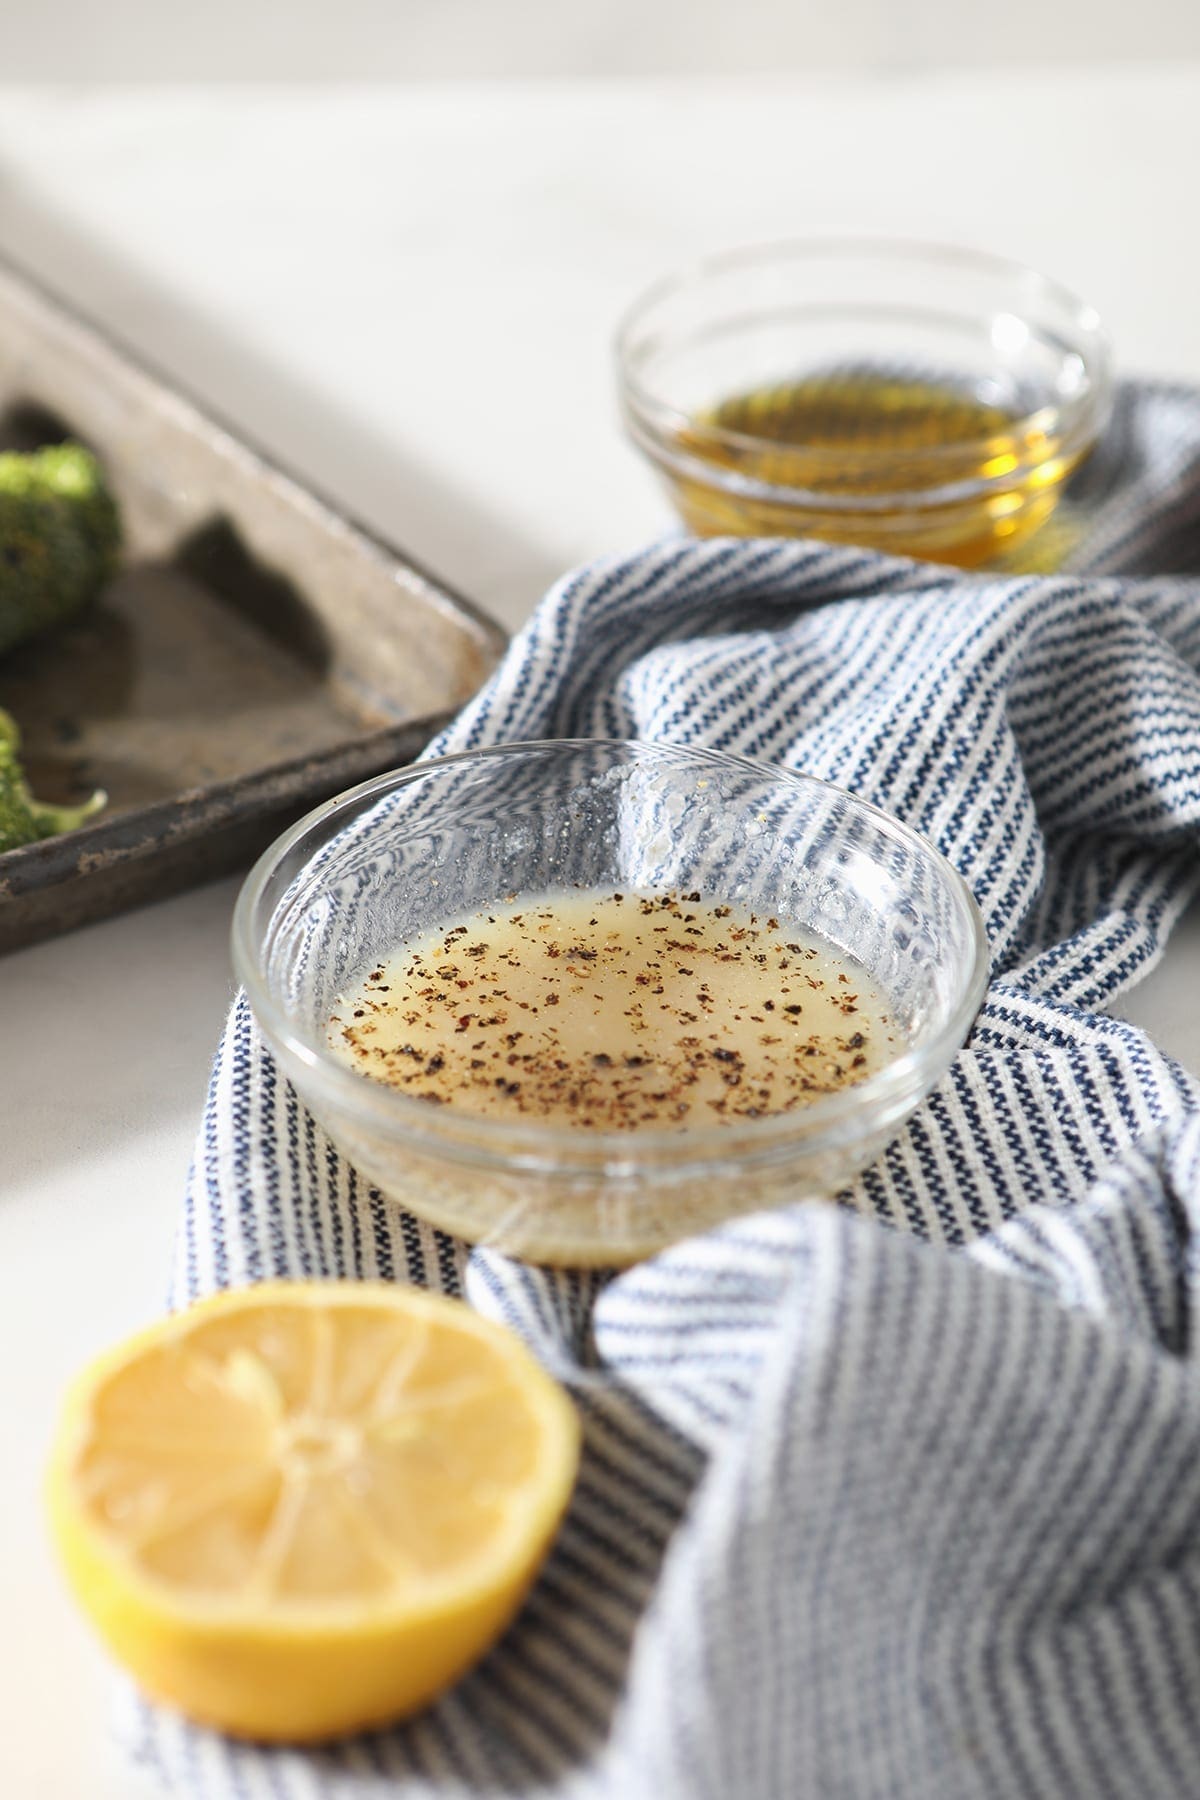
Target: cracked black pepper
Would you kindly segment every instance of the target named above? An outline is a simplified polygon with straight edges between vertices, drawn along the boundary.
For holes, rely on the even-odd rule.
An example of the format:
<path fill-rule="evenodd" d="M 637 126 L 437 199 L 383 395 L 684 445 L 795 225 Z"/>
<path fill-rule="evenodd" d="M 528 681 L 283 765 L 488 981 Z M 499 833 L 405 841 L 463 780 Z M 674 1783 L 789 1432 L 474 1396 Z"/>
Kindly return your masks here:
<path fill-rule="evenodd" d="M 328 1023 L 330 1045 L 357 1071 L 434 1105 L 608 1131 L 738 1122 L 792 1111 L 869 1076 L 904 1048 L 884 998 L 858 967 L 781 919 L 703 900 L 698 893 L 557 892 L 503 905 L 451 923 L 403 946 L 337 1002 Z"/>

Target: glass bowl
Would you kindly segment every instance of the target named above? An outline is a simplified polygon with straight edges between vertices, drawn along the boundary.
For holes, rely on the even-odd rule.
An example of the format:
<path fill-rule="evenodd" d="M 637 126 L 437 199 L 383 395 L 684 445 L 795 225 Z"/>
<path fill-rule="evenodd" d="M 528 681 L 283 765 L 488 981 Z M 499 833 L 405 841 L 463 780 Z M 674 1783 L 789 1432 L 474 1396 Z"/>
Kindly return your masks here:
<path fill-rule="evenodd" d="M 566 740 L 510 745 L 428 761 L 363 784 L 313 812 L 285 833 L 254 866 L 238 899 L 233 926 L 234 966 L 277 1062 L 341 1152 L 384 1193 L 436 1226 L 538 1262 L 622 1266 L 733 1214 L 834 1192 L 876 1155 L 945 1070 L 969 1030 L 986 986 L 989 949 L 979 912 L 963 879 L 924 838 L 853 795 L 812 777 L 730 755 L 664 743 Z M 526 1118 L 474 1117 L 374 1082 L 337 1059 L 324 1036 L 335 1000 L 408 939 L 499 902 L 575 888 L 700 891 L 707 900 L 776 913 L 860 966 L 886 994 L 906 1048 L 868 1078 L 792 1113 L 684 1128 L 588 1132 Z"/>
<path fill-rule="evenodd" d="M 968 567 L 1011 552 L 1050 516 L 1068 476 L 1094 444 L 1112 408 L 1108 342 L 1094 310 L 1058 284 L 1014 262 L 959 249 L 881 240 L 790 242 L 725 254 L 662 281 L 633 306 L 618 331 L 617 352 L 622 409 L 629 434 L 659 473 L 687 527 L 699 534 L 815 536 Z"/>

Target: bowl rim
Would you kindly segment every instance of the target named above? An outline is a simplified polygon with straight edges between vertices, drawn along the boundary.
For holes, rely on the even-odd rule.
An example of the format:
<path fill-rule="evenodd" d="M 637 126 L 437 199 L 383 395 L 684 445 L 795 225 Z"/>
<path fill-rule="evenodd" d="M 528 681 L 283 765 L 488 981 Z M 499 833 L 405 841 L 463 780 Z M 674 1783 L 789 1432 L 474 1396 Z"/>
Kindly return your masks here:
<path fill-rule="evenodd" d="M 485 1161 L 514 1167 L 544 1165 L 548 1157 L 565 1174 L 619 1164 L 633 1166 L 667 1160 L 680 1167 L 698 1168 L 802 1142 L 808 1154 L 838 1142 L 846 1122 L 883 1104 L 923 1092 L 945 1072 L 967 1036 L 982 1003 L 990 976 L 991 951 L 982 913 L 966 879 L 926 836 L 874 803 L 822 777 L 733 753 L 659 739 L 581 737 L 519 740 L 424 759 L 361 782 L 308 812 L 280 835 L 255 862 L 239 889 L 232 920 L 231 949 L 235 973 L 270 1047 L 320 1082 L 342 1112 L 450 1160 Z M 458 764 L 495 760 L 516 754 L 581 750 L 669 754 L 748 773 L 763 781 L 820 789 L 849 801 L 890 836 L 932 858 L 963 908 L 972 945 L 969 970 L 945 1023 L 927 1040 L 891 1060 L 866 1079 L 791 1111 L 753 1120 L 662 1129 L 581 1133 L 577 1128 L 435 1107 L 358 1072 L 337 1059 L 318 1038 L 303 1031 L 276 1000 L 262 968 L 255 917 L 267 887 L 283 860 L 320 826 L 328 844 L 327 824 L 340 813 L 355 814 L 371 802 Z M 260 935 L 265 936 L 280 903 L 277 899 Z"/>
<path fill-rule="evenodd" d="M 825 258 L 869 258 L 934 267 L 952 266 L 1025 285 L 1073 314 L 1077 338 L 1066 347 L 1081 357 L 1087 379 L 1081 392 L 1060 403 L 1044 403 L 1013 420 L 1007 431 L 1018 441 L 1037 431 L 1062 430 L 1058 456 L 1076 455 L 1096 440 L 1110 415 L 1113 397 L 1111 340 L 1096 308 L 1064 283 L 1023 262 L 990 252 L 927 240 L 885 236 L 834 234 L 745 244 L 695 259 L 658 278 L 627 306 L 618 323 L 613 343 L 626 422 L 638 446 L 660 463 L 687 470 L 689 478 L 765 499 L 789 498 L 831 510 L 862 511 L 872 497 L 853 493 L 838 495 L 761 480 L 679 449 L 680 433 L 697 446 L 707 444 L 744 452 L 774 441 L 706 423 L 661 399 L 641 377 L 637 364 L 646 347 L 637 338 L 648 317 L 662 302 L 730 272 L 771 264 L 815 262 Z M 1033 453 L 1002 471 L 936 487 L 890 491 L 874 503 L 891 507 L 899 496 L 927 506 L 986 490 L 999 479 L 1009 483 L 1038 458 Z M 864 313 L 947 317 L 936 307 L 899 306 L 885 297 L 862 306 L 822 305 L 821 311 L 853 316 Z M 992 444 L 995 432 L 921 448 L 922 464 L 958 461 L 973 448 Z M 867 474 L 897 461 L 893 447 L 854 446 L 853 464 Z M 845 448 L 797 445 L 816 469 L 845 467 Z"/>

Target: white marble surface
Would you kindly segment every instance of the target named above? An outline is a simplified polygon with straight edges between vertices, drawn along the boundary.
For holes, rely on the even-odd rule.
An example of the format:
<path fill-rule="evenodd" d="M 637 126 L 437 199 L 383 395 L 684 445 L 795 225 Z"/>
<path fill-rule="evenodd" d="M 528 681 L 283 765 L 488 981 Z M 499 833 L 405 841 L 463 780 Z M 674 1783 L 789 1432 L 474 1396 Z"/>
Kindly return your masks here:
<path fill-rule="evenodd" d="M 562 568 L 594 553 L 631 546 L 667 524 L 663 503 L 617 431 L 608 345 L 619 309 L 656 272 L 706 248 L 775 235 L 847 228 L 927 235 L 993 247 L 1046 267 L 1093 298 L 1109 318 L 1122 366 L 1200 378 L 1200 245 L 1186 225 L 1200 153 L 1200 66 L 1154 71 L 443 89 L 0 93 L 0 248 L 27 261 L 238 424 L 513 625 Z M 160 1307 L 176 1209 L 210 1057 L 231 989 L 225 938 L 234 885 L 227 881 L 0 963 L 0 1416 L 7 1432 L 0 1497 L 0 1587 L 6 1610 L 0 1702 L 0 1792 L 37 1800 L 113 1800 L 139 1791 L 108 1748 L 104 1665 L 64 1600 L 44 1544 L 37 1479 L 58 1390 L 79 1360 Z M 1193 915 L 1126 1009 L 1193 1068 L 1200 1069 L 1200 920 Z"/>
<path fill-rule="evenodd" d="M 1200 11 L 1189 0 L 1070 0 L 1006 0 L 1004 7 L 963 4 L 960 0 L 738 0 L 736 7 L 687 0 L 594 0 L 586 6 L 559 0 L 459 0 L 440 5 L 424 0 L 338 0 L 205 0 L 203 5 L 170 5 L 157 0 L 56 0 L 56 5 L 12 4 L 0 10 L 0 64 L 8 81 L 403 80 L 705 74 L 809 73 L 833 68 L 860 72 L 1144 61 L 1200 55 Z"/>

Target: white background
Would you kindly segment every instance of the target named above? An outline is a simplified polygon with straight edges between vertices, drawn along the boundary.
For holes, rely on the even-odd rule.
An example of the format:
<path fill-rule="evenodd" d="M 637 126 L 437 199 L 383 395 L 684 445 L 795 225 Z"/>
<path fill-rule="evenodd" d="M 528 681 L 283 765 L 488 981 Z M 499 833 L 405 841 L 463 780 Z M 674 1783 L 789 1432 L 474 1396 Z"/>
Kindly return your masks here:
<path fill-rule="evenodd" d="M 727 243 L 835 228 L 932 236 L 1002 250 L 1048 269 L 1093 299 L 1109 320 L 1121 367 L 1200 379 L 1200 245 L 1192 225 L 1200 130 L 1200 7 L 1149 0 L 1131 23 L 1127 4 L 974 6 L 948 1 L 767 6 L 502 4 L 232 4 L 232 0 L 63 0 L 55 7 L 0 3 L 0 251 L 26 261 L 206 401 L 513 625 L 558 572 L 589 555 L 634 545 L 668 524 L 662 500 L 617 429 L 610 354 L 613 321 L 641 284 L 680 260 Z M 106 1668 L 65 1601 L 45 1543 L 37 1482 L 59 1390 L 80 1360 L 161 1308 L 176 1212 L 212 1051 L 230 993 L 226 937 L 234 884 L 226 882 L 0 962 L 0 1597 L 0 1795 L 18 1800 L 112 1800 L 140 1791 L 109 1748 Z M 1193 920 L 1126 1008 L 1200 1070 L 1200 924 Z M 161 76 L 225 78 L 225 88 L 157 88 Z M 413 80 L 368 88 L 317 84 L 367 74 Z M 261 86 L 265 76 L 304 80 L 296 91 Z M 125 85 L 24 87 L 114 77 Z"/>
<path fill-rule="evenodd" d="M 1003 0 L 697 0 L 390 0 L 56 0 L 3 0 L 0 36 L 4 78 L 10 81 L 109 80 L 451 80 L 701 73 L 809 73 L 828 69 L 870 72 L 1168 61 L 1200 54 L 1200 8 L 1186 0 Z"/>

